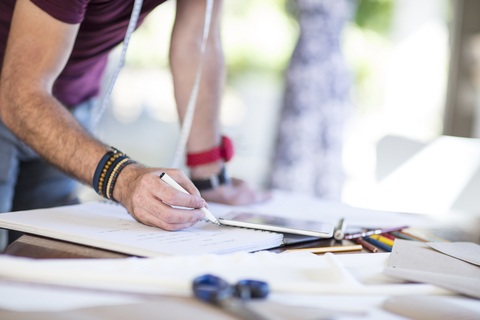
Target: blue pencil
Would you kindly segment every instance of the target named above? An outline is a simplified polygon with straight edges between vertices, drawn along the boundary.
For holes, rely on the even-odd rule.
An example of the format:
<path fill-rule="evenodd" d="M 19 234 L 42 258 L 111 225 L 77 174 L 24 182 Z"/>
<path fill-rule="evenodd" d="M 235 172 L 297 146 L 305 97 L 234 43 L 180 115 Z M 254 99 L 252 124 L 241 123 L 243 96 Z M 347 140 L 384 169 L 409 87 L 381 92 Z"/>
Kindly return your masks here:
<path fill-rule="evenodd" d="M 377 247 L 379 247 L 389 252 L 393 251 L 392 250 L 392 247 L 388 245 L 377 240 L 373 239 L 369 237 L 364 237 L 366 238 L 362 238 Z"/>

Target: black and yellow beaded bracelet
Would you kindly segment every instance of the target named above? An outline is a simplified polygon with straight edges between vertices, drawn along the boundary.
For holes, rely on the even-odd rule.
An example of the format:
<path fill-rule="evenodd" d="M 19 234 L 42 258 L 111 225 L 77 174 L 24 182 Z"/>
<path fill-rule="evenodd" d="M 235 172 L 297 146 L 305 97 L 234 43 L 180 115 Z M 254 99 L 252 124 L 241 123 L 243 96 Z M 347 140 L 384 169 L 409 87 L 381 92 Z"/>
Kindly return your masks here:
<path fill-rule="evenodd" d="M 110 151 L 105 154 L 99 162 L 96 169 L 94 174 L 93 185 L 94 190 L 100 195 L 108 199 L 112 199 L 113 189 L 116 179 L 121 170 L 127 165 L 135 162 L 132 160 L 122 152 L 117 149 L 112 147 L 113 151 Z"/>

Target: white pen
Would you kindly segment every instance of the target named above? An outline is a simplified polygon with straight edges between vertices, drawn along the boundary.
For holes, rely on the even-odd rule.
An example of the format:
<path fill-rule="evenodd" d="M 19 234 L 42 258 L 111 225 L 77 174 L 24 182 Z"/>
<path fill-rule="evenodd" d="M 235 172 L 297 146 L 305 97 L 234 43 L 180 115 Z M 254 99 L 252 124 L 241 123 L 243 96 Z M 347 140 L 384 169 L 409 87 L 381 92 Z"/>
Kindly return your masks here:
<path fill-rule="evenodd" d="M 169 185 L 177 190 L 186 194 L 190 194 L 174 180 L 164 172 L 160 175 L 161 179 Z M 204 207 L 200 209 L 205 215 L 206 218 L 212 222 L 220 226 L 221 225 L 220 223 L 207 208 Z"/>

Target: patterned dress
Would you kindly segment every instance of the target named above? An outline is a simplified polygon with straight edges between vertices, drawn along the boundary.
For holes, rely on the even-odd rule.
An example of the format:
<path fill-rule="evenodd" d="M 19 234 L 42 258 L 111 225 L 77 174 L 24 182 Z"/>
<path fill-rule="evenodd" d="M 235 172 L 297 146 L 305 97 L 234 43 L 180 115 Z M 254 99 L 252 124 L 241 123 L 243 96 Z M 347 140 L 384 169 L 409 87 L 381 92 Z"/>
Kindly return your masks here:
<path fill-rule="evenodd" d="M 342 167 L 342 146 L 343 126 L 350 107 L 349 95 L 351 82 L 340 47 L 340 35 L 345 22 L 352 16 L 353 2 L 346 0 L 294 0 L 300 28 L 300 36 L 286 72 L 286 79 L 283 110 L 281 116 L 271 180 L 271 188 L 300 192 L 328 199 L 339 199 L 344 179 Z"/>

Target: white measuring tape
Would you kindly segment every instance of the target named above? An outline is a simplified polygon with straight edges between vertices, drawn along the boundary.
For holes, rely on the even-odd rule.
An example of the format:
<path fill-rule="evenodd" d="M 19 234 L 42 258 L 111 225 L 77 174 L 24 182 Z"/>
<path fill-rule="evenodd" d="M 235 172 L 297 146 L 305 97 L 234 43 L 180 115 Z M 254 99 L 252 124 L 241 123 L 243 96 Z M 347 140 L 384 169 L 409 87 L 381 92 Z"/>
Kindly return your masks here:
<path fill-rule="evenodd" d="M 205 19 L 203 36 L 200 54 L 200 59 L 195 79 L 194 85 L 191 92 L 186 111 L 178 143 L 171 166 L 173 168 L 177 168 L 185 150 L 190 131 L 192 124 L 199 88 L 206 47 L 210 26 L 214 0 L 206 0 L 207 2 L 205 14 Z M 110 82 L 107 90 L 96 115 L 92 123 L 92 130 L 95 130 L 108 105 L 109 100 L 120 71 L 124 64 L 126 53 L 131 36 L 137 24 L 138 18 L 140 14 L 143 0 L 135 0 L 133 9 L 125 37 L 123 42 L 122 49 L 119 61 Z"/>
<path fill-rule="evenodd" d="M 171 166 L 173 168 L 178 168 L 180 161 L 181 160 L 185 150 L 187 141 L 189 136 L 191 127 L 193 120 L 194 112 L 198 94 L 201 76 L 205 53 L 206 45 L 210 27 L 211 17 L 213 5 L 214 0 L 207 0 L 203 37 L 201 47 L 201 54 L 199 63 L 195 79 L 194 85 L 191 92 L 186 112 L 181 131 L 180 136 Z"/>

